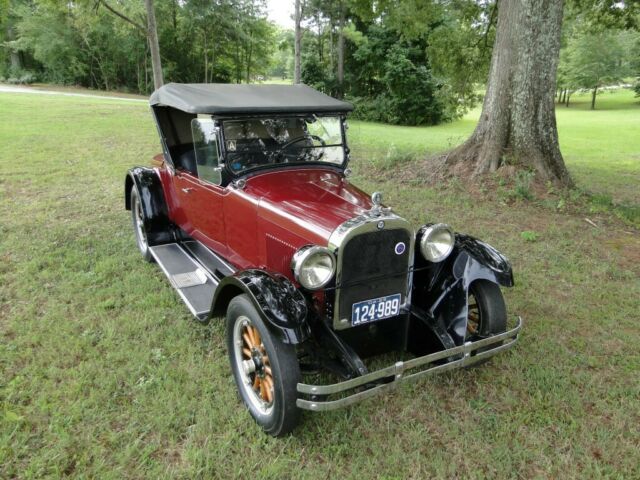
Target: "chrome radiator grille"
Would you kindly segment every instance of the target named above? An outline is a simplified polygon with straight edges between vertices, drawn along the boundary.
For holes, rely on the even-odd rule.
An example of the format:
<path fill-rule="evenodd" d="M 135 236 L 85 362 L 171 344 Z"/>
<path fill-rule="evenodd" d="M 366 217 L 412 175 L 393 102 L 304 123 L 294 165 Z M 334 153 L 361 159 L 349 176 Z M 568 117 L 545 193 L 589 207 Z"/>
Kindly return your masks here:
<path fill-rule="evenodd" d="M 414 235 L 407 222 L 399 217 L 383 219 L 366 217 L 358 224 L 352 219 L 348 233 L 342 231 L 339 239 L 331 244 L 337 256 L 338 266 L 335 301 L 333 312 L 333 324 L 335 329 L 342 329 L 351 327 L 351 312 L 353 303 L 399 293 L 402 295 L 402 303 L 406 303 L 409 284 L 409 270 L 412 263 Z"/>

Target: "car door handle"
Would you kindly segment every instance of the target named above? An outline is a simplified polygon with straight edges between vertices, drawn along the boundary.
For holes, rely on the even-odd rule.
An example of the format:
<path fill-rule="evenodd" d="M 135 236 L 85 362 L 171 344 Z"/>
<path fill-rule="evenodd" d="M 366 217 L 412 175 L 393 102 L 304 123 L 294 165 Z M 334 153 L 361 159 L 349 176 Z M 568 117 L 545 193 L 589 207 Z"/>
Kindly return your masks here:
<path fill-rule="evenodd" d="M 181 188 L 182 192 L 186 193 L 190 193 L 190 192 L 195 189 L 192 188 Z"/>

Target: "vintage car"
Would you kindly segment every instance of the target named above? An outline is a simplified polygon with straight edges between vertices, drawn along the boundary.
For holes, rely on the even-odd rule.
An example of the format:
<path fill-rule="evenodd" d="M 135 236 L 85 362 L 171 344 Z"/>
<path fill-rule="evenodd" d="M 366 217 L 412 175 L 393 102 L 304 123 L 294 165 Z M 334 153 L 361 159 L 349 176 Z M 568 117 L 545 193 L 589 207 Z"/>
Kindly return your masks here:
<path fill-rule="evenodd" d="M 156 261 L 195 318 L 202 323 L 226 316 L 226 339 L 231 368 L 241 398 L 255 420 L 268 433 L 277 437 L 294 429 L 302 410 L 323 411 L 345 406 L 393 388 L 404 381 L 477 363 L 514 346 L 523 321 L 516 316 L 508 328 L 506 308 L 500 288 L 514 285 L 509 260 L 490 245 L 467 235 L 456 233 L 445 223 L 428 223 L 417 228 L 383 204 L 380 192 L 369 196 L 350 182 L 346 116 L 353 106 L 302 85 L 167 84 L 153 93 L 150 102 L 164 152 L 154 158 L 153 166 L 131 168 L 125 179 L 125 205 L 131 212 L 137 245 L 145 260 Z M 375 363 L 389 366 L 371 371 L 364 360 L 376 356 Z M 310 378 L 319 384 L 303 383 Z"/>

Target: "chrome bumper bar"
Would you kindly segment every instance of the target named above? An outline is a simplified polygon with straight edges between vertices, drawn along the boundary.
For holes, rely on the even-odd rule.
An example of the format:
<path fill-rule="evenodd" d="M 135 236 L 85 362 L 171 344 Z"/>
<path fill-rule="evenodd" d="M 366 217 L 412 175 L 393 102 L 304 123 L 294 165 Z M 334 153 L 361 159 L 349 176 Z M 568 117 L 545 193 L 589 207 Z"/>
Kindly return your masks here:
<path fill-rule="evenodd" d="M 512 348 L 516 343 L 523 324 L 521 317 L 517 317 L 517 323 L 515 327 L 503 333 L 473 342 L 468 342 L 463 345 L 405 361 L 399 361 L 390 366 L 343 382 L 327 385 L 313 385 L 298 383 L 297 390 L 300 394 L 309 395 L 317 399 L 309 400 L 298 398 L 296 403 L 299 408 L 314 411 L 326 411 L 341 408 L 393 389 L 405 381 L 416 380 L 424 376 L 468 366 Z M 415 369 L 449 357 L 460 357 L 443 364 L 431 366 L 423 370 L 407 374 L 408 370 Z M 343 393 L 364 386 L 365 389 L 335 400 L 327 400 L 322 397 Z M 370 386 L 373 382 L 384 380 L 387 382 Z M 491 347 L 481 352 L 476 350 L 487 347 Z"/>

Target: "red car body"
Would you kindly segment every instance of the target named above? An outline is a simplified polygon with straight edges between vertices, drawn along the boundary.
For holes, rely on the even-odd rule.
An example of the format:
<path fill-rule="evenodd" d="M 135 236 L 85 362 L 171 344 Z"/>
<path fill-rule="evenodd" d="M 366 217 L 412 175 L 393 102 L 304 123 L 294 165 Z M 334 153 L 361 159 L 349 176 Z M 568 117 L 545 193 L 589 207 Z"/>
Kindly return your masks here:
<path fill-rule="evenodd" d="M 239 269 L 258 268 L 281 273 L 295 282 L 290 266 L 293 254 L 300 248 L 309 244 L 326 245 L 333 231 L 342 223 L 369 210 L 373 207 L 370 197 L 334 169 L 319 167 L 297 168 L 264 172 L 248 178 L 243 189 L 216 186 L 201 181 L 189 172 L 174 172 L 164 166 L 158 168 L 171 220 L 188 234 L 218 253 Z"/>
<path fill-rule="evenodd" d="M 131 213 L 138 246 L 147 261 L 156 261 L 195 317 L 203 323 L 226 314 L 228 347 L 232 368 L 242 399 L 263 429 L 276 436 L 291 430 L 297 421 L 297 409 L 328 410 L 344 406 L 384 391 L 406 380 L 475 363 L 514 346 L 521 327 L 521 319 L 508 331 L 506 309 L 500 288 L 513 286 L 512 268 L 506 257 L 484 242 L 452 231 L 447 225 L 428 223 L 415 230 L 410 223 L 381 204 L 381 194 L 367 195 L 349 181 L 346 114 L 352 106 L 303 86 L 207 85 L 167 85 L 152 94 L 151 103 L 164 153 L 154 158 L 154 167 L 133 167 L 125 178 L 125 206 Z M 370 373 L 363 358 L 396 351 L 411 353 L 416 357 Z M 302 384 L 301 377 L 307 370 L 330 371 L 346 381 L 328 385 Z"/>

